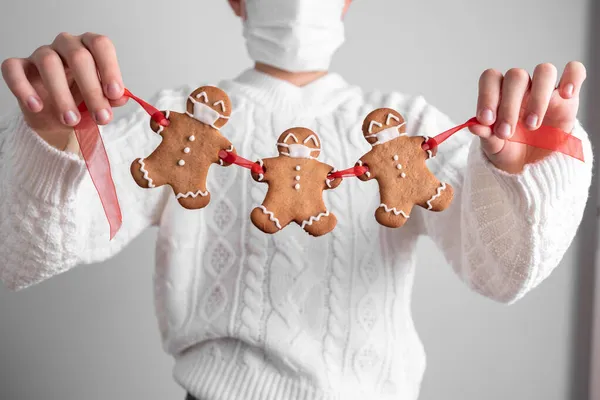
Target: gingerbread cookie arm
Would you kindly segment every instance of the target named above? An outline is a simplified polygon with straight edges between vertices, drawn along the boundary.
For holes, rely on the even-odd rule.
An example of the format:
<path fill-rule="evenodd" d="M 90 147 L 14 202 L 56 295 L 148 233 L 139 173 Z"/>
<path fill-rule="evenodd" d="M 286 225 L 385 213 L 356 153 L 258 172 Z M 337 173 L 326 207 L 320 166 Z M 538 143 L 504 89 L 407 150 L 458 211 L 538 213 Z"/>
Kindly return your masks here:
<path fill-rule="evenodd" d="M 328 165 L 324 164 L 326 168 L 327 174 L 325 178 L 323 189 L 325 190 L 334 189 L 338 187 L 341 183 L 343 178 L 339 178 L 329 179 L 329 175 L 334 172 L 336 172 L 336 169 Z"/>
<path fill-rule="evenodd" d="M 437 147 L 432 148 L 427 150 L 423 150 L 423 155 L 425 159 L 429 159 L 435 157 L 437 154 Z M 414 138 L 415 140 L 422 149 L 422 145 L 427 142 L 430 138 L 431 137 L 425 136 L 415 136 Z"/>
<path fill-rule="evenodd" d="M 263 172 L 264 173 L 256 173 L 252 172 L 251 174 L 253 179 L 257 182 L 266 183 L 268 183 L 269 179 L 268 178 L 268 173 L 267 171 L 270 167 L 267 166 L 267 164 L 272 164 L 271 159 L 260 159 L 255 162 L 262 168 Z"/>
<path fill-rule="evenodd" d="M 150 122 L 150 127 L 155 133 L 162 134 L 163 131 L 168 128 L 168 127 L 160 125 L 160 124 L 153 119 L 151 119 Z M 166 116 L 165 117 L 168 121 L 170 117 L 172 112 L 168 110 L 161 110 L 161 113 Z"/>
<path fill-rule="evenodd" d="M 362 181 L 367 181 L 375 178 L 376 174 L 376 169 L 372 164 L 372 162 L 370 165 L 371 156 L 371 152 L 369 152 L 361 157 L 356 163 L 355 166 L 366 166 L 368 167 L 368 171 L 361 175 L 356 177 Z"/>
<path fill-rule="evenodd" d="M 218 133 L 219 137 L 217 141 L 217 147 L 216 156 L 217 160 L 215 162 L 222 166 L 229 166 L 232 164 L 226 162 L 218 156 L 218 154 L 220 150 L 224 150 L 235 155 L 237 155 L 237 153 L 232 143 L 225 137 Z"/>

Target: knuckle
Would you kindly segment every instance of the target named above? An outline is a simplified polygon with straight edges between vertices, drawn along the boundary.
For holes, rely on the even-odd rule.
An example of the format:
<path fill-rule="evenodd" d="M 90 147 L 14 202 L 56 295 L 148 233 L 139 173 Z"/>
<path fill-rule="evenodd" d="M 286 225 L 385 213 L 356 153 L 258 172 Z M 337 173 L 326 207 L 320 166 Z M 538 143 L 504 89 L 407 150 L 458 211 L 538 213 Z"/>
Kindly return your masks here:
<path fill-rule="evenodd" d="M 64 42 L 70 40 L 72 37 L 72 35 L 66 32 L 61 32 L 55 37 L 54 42 L 57 43 Z"/>
<path fill-rule="evenodd" d="M 99 85 L 98 87 L 94 87 L 87 90 L 83 95 L 87 103 L 88 103 L 94 108 L 101 108 L 105 107 L 107 102 L 105 100 L 104 94 L 101 87 Z"/>
<path fill-rule="evenodd" d="M 512 80 L 519 82 L 524 82 L 529 80 L 529 73 L 523 69 L 519 68 L 512 68 L 507 71 L 506 75 L 507 79 Z"/>
<path fill-rule="evenodd" d="M 71 51 L 70 51 L 67 57 L 69 65 L 75 68 L 79 68 L 86 65 L 92 61 L 91 55 L 84 47 L 79 47 Z"/>
<path fill-rule="evenodd" d="M 9 72 L 16 66 L 17 60 L 14 58 L 9 58 L 4 60 L 0 66 L 0 70 L 1 70 L 3 74 L 7 74 Z"/>
<path fill-rule="evenodd" d="M 105 51 L 112 48 L 113 45 L 111 40 L 106 36 L 102 35 L 96 35 L 89 39 L 89 45 L 92 51 L 99 52 Z"/>
<path fill-rule="evenodd" d="M 39 66 L 44 69 L 49 69 L 56 66 L 60 62 L 60 58 L 57 53 L 49 49 L 42 49 L 37 57 Z"/>

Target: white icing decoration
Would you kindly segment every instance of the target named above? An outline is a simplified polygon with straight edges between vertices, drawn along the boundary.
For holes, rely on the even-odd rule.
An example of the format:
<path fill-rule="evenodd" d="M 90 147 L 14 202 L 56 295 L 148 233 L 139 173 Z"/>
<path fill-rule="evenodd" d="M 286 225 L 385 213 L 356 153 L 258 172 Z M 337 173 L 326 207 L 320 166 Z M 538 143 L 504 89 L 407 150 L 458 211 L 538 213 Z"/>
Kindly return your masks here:
<path fill-rule="evenodd" d="M 226 112 L 226 108 L 223 100 L 221 100 L 216 102 L 212 105 L 215 106 L 220 105 L 221 107 L 222 112 Z"/>
<path fill-rule="evenodd" d="M 369 125 L 369 129 L 368 131 L 371 135 L 373 128 L 374 124 L 375 125 L 379 127 L 380 127 L 384 126 L 382 124 L 378 122 L 373 120 L 374 121 L 371 121 Z"/>
<path fill-rule="evenodd" d="M 400 170 L 401 168 L 402 170 L 402 165 L 400 164 L 398 164 L 397 163 L 396 168 Z"/>
<path fill-rule="evenodd" d="M 144 163 L 143 159 L 139 159 L 138 162 L 140 165 L 140 171 L 143 172 L 143 177 L 148 183 L 149 188 L 154 188 L 155 186 L 152 179 L 149 176 L 149 174 L 145 167 L 145 163 Z"/>
<path fill-rule="evenodd" d="M 179 166 L 183 166 L 185 165 L 185 161 L 183 160 L 179 160 L 178 163 Z"/>
<path fill-rule="evenodd" d="M 294 188 L 297 190 L 301 189 L 300 188 L 300 184 L 296 183 L 298 184 L 295 184 Z"/>
<path fill-rule="evenodd" d="M 298 164 L 295 168 L 296 171 L 300 171 L 301 169 L 301 168 Z"/>
<path fill-rule="evenodd" d="M 367 135 L 366 134 L 365 138 L 371 138 L 376 137 L 376 142 L 372 143 L 372 146 L 374 146 L 382 144 L 402 136 L 407 136 L 407 133 L 400 133 L 399 128 L 405 124 L 400 124 L 402 125 L 393 126 L 389 128 L 384 129 L 375 134 Z"/>
<path fill-rule="evenodd" d="M 167 110 L 165 115 L 166 119 L 169 119 L 170 115 L 170 110 Z"/>
<path fill-rule="evenodd" d="M 429 149 L 425 151 L 428 153 L 428 159 L 432 158 L 433 156 L 433 154 L 431 150 Z M 430 138 L 428 136 L 423 136 L 426 143 Z"/>
<path fill-rule="evenodd" d="M 295 179 L 297 181 L 301 180 L 300 179 L 300 176 L 296 176 Z"/>
<path fill-rule="evenodd" d="M 394 161 L 397 161 L 399 159 L 398 155 L 394 155 L 393 158 Z"/>
<path fill-rule="evenodd" d="M 382 208 L 384 208 L 385 212 L 393 212 L 395 216 L 401 215 L 405 218 L 411 218 L 406 213 L 401 210 L 398 210 L 394 207 L 390 208 L 386 205 L 387 204 L 381 203 L 379 207 Z"/>
<path fill-rule="evenodd" d="M 195 137 L 196 136 L 192 135 L 187 139 L 192 142 L 195 141 Z"/>
<path fill-rule="evenodd" d="M 301 227 L 304 229 L 306 225 L 312 225 L 313 222 L 318 221 L 322 218 L 320 217 L 326 217 L 330 215 L 329 211 L 324 212 L 326 213 L 320 213 L 316 216 L 312 216 L 308 219 L 310 220 L 303 221 Z"/>
<path fill-rule="evenodd" d="M 216 110 L 203 103 L 198 101 L 190 96 L 189 98 L 193 104 L 193 113 L 186 111 L 187 115 L 205 124 L 210 126 L 215 129 L 219 129 L 215 125 L 220 118 L 229 119 L 229 117 L 222 115 Z"/>
<path fill-rule="evenodd" d="M 390 123 L 390 119 L 393 119 L 397 121 L 398 122 L 400 122 L 400 119 L 396 116 L 393 114 L 389 113 L 386 120 L 386 125 L 389 125 Z"/>
<path fill-rule="evenodd" d="M 368 170 L 365 174 L 367 177 L 368 178 L 370 178 L 371 174 Z"/>
<path fill-rule="evenodd" d="M 360 166 L 363 166 L 363 162 L 364 161 L 360 160 L 356 163 Z"/>
<path fill-rule="evenodd" d="M 283 143 L 287 143 L 287 140 L 291 137 L 293 138 L 296 143 L 298 143 L 299 142 L 297 138 L 294 134 L 290 132 L 291 133 L 287 133 L 289 134 L 284 138 Z"/>
<path fill-rule="evenodd" d="M 404 178 L 406 178 L 406 173 L 402 172 L 404 173 L 401 173 L 401 177 Z"/>
<path fill-rule="evenodd" d="M 225 151 L 230 152 L 232 152 L 234 150 L 234 146 L 232 145 Z"/>
<path fill-rule="evenodd" d="M 163 125 L 159 125 L 159 127 L 157 133 L 157 134 L 161 134 L 163 132 L 164 128 L 164 126 Z"/>
<path fill-rule="evenodd" d="M 183 198 L 187 198 L 191 196 L 191 197 L 195 198 L 199 196 L 204 197 L 208 196 L 208 191 L 202 192 L 204 191 L 199 190 L 196 192 L 191 192 L 191 191 L 184 194 L 183 193 L 179 193 L 176 195 L 176 199 Z"/>
<path fill-rule="evenodd" d="M 306 138 L 303 142 L 305 144 L 310 140 L 312 140 L 315 145 L 315 146 L 319 147 L 320 146 L 318 141 L 315 135 L 313 134 L 312 134 Z"/>
<path fill-rule="evenodd" d="M 202 92 L 196 95 L 196 99 L 204 98 L 204 101 L 205 103 L 208 102 L 208 97 L 206 93 L 207 92 Z"/>
<path fill-rule="evenodd" d="M 431 210 L 433 207 L 431 203 L 432 201 L 441 196 L 441 192 L 446 189 L 446 185 L 445 183 L 441 183 L 441 186 L 436 189 L 436 194 L 433 195 L 427 202 L 428 208 L 426 209 Z"/>
<path fill-rule="evenodd" d="M 189 147 L 185 147 L 183 150 L 184 153 L 189 154 L 190 152 L 191 151 Z"/>
<path fill-rule="evenodd" d="M 264 214 L 269 215 L 269 217 L 270 221 L 274 222 L 277 227 L 277 228 L 281 230 L 282 228 L 278 219 L 275 217 L 273 212 L 268 211 L 264 205 L 262 205 L 257 208 L 261 208 Z"/>
<path fill-rule="evenodd" d="M 325 182 L 328 187 L 328 188 L 332 188 L 331 184 L 332 180 L 330 179 L 326 179 Z"/>
<path fill-rule="evenodd" d="M 219 163 L 222 167 L 224 164 L 224 163 L 222 159 L 220 157 L 219 159 Z"/>
<path fill-rule="evenodd" d="M 264 178 L 264 173 L 263 175 L 262 173 L 258 175 L 258 180 L 259 182 L 263 180 Z M 264 164 L 263 160 L 261 159 L 259 159 L 258 162 L 261 167 L 262 168 Z"/>

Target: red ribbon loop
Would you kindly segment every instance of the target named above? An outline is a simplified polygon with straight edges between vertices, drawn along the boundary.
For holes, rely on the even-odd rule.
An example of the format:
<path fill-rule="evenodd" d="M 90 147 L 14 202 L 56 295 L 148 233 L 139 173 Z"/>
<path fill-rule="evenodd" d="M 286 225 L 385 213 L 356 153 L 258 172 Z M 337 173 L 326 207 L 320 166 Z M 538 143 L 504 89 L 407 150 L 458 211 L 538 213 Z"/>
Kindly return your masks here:
<path fill-rule="evenodd" d="M 251 170 L 252 173 L 259 174 L 264 174 L 264 169 L 257 163 L 246 159 L 236 154 L 231 153 L 224 150 L 219 150 L 219 157 L 225 162 L 229 164 L 234 164 Z"/>
<path fill-rule="evenodd" d="M 122 215 L 115 186 L 112 177 L 108 156 L 97 125 L 92 118 L 87 108 L 86 104 L 82 102 L 78 107 L 81 114 L 81 119 L 78 125 L 74 129 L 77 140 L 79 144 L 82 156 L 86 164 L 87 169 L 98 194 L 110 227 L 110 239 L 112 240 L 122 225 Z M 129 90 L 125 89 L 124 96 L 131 98 L 143 107 L 146 112 L 152 116 L 152 119 L 161 125 L 166 126 L 170 123 L 164 115 L 154 107 L 132 94 Z"/>
<path fill-rule="evenodd" d="M 349 168 L 344 170 L 333 172 L 329 175 L 329 179 L 347 178 L 352 177 L 356 177 L 360 176 L 364 174 L 369 170 L 367 166 L 354 166 L 356 167 Z"/>
<path fill-rule="evenodd" d="M 542 126 L 536 130 L 532 131 L 528 130 L 523 124 L 519 123 L 512 137 L 507 140 L 525 144 L 535 147 L 562 153 L 568 156 L 584 161 L 582 144 L 580 139 L 557 128 L 546 126 Z M 440 145 L 451 136 L 462 129 L 479 124 L 475 116 L 463 124 L 455 127 L 443 132 L 438 135 L 427 140 L 423 145 L 424 150 L 432 149 Z"/>

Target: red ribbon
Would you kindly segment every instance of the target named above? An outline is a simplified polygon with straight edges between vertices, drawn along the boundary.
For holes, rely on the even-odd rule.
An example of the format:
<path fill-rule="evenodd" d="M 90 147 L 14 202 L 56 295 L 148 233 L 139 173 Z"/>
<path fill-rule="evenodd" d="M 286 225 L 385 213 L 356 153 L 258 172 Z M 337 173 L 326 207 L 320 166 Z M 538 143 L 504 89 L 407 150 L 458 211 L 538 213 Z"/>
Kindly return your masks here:
<path fill-rule="evenodd" d="M 122 225 L 122 215 L 116 191 L 112 177 L 109 160 L 105 148 L 104 144 L 97 125 L 92 118 L 85 103 L 81 103 L 78 108 L 81 114 L 81 119 L 78 125 L 74 129 L 79 146 L 88 171 L 98 194 L 110 227 L 110 239 L 112 240 Z M 125 89 L 124 97 L 128 97 L 134 100 L 143 107 L 146 112 L 151 115 L 151 118 L 162 126 L 168 126 L 169 122 L 161 112 L 149 104 L 132 94 L 129 90 Z"/>
<path fill-rule="evenodd" d="M 533 131 L 528 130 L 522 123 L 518 123 L 515 132 L 512 137 L 507 140 L 525 144 L 535 147 L 562 153 L 568 156 L 584 161 L 582 144 L 580 139 L 557 128 L 547 126 L 543 126 Z M 430 139 L 423 144 L 424 150 L 435 148 L 446 140 L 455 133 L 465 128 L 479 124 L 475 116 L 463 124 L 448 130 Z"/>
<path fill-rule="evenodd" d="M 364 174 L 369 170 L 367 166 L 357 166 L 343 170 L 334 172 L 330 174 L 329 175 L 329 179 L 336 179 L 341 178 L 356 177 L 360 176 Z"/>
<path fill-rule="evenodd" d="M 219 153 L 219 157 L 225 162 L 229 164 L 234 164 L 251 170 L 252 173 L 259 174 L 264 174 L 264 169 L 257 163 L 246 159 L 238 155 L 228 152 L 222 149 Z"/>

